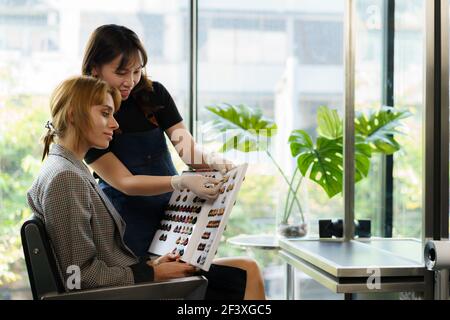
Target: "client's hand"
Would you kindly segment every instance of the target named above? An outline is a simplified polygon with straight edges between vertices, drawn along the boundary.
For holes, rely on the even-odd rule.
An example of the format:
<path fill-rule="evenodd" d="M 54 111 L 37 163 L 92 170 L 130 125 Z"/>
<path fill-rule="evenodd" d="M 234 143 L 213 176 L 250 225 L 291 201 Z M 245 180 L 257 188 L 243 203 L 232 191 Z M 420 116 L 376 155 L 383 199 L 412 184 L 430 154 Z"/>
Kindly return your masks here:
<path fill-rule="evenodd" d="M 164 255 L 159 257 L 151 262 L 151 266 L 155 266 L 162 263 L 169 262 L 177 261 L 180 257 L 180 255 L 178 254 L 168 253 Z"/>
<path fill-rule="evenodd" d="M 154 280 L 156 281 L 167 280 L 177 278 L 185 277 L 193 275 L 197 268 L 189 264 L 178 261 L 169 261 L 167 262 L 163 262 L 156 265 L 148 263 L 153 266 L 154 274 Z"/>

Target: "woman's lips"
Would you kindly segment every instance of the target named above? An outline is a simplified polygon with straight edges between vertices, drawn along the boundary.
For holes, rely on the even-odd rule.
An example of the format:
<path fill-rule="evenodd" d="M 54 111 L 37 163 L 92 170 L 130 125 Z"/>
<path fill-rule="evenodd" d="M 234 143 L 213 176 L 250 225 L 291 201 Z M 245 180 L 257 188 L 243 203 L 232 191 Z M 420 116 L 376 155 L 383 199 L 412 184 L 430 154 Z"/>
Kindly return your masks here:
<path fill-rule="evenodd" d="M 111 133 L 103 133 L 109 138 L 110 142 L 113 138 L 113 134 Z"/>
<path fill-rule="evenodd" d="M 122 97 L 126 97 L 129 96 L 129 95 L 131 91 L 129 90 L 120 90 L 121 95 Z"/>

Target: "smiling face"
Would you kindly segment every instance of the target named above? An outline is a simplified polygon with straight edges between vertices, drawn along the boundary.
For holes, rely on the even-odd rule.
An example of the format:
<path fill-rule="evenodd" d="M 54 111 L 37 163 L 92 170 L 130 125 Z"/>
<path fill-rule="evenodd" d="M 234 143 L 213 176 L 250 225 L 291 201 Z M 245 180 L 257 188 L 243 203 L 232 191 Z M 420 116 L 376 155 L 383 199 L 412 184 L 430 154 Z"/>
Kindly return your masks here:
<path fill-rule="evenodd" d="M 94 68 L 92 71 L 93 75 L 100 78 L 105 81 L 111 86 L 120 90 L 122 100 L 126 100 L 129 96 L 132 90 L 139 82 L 141 78 L 143 65 L 142 60 L 139 54 L 137 52 L 133 60 L 132 58 L 126 67 L 121 68 L 120 65 L 123 57 L 120 55 L 118 56 L 110 62 Z"/>
<path fill-rule="evenodd" d="M 86 144 L 91 148 L 106 149 L 109 145 L 109 144 L 113 137 L 113 131 L 117 129 L 119 126 L 117 122 L 113 116 L 114 112 L 114 102 L 112 96 L 107 93 L 104 104 L 100 105 L 95 105 L 91 107 L 90 112 L 91 123 L 91 127 L 85 135 Z"/>

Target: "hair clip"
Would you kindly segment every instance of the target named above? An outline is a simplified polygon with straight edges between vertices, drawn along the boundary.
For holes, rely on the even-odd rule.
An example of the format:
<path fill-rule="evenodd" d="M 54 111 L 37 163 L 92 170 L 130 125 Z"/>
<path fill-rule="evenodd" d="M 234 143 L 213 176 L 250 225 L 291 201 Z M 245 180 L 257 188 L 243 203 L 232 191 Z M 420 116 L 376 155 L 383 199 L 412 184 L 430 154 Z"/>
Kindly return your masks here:
<path fill-rule="evenodd" d="M 47 121 L 46 125 L 45 123 L 45 128 L 49 130 L 50 130 L 51 134 L 57 134 L 57 131 L 53 125 L 51 121 Z"/>

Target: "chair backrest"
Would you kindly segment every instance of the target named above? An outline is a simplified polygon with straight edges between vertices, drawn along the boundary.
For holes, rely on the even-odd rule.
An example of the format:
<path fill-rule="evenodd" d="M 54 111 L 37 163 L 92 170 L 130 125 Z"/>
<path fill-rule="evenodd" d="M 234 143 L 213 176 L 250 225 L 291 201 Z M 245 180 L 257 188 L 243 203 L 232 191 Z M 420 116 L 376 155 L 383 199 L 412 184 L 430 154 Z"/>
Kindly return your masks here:
<path fill-rule="evenodd" d="M 54 293 L 61 293 L 65 291 L 63 284 L 60 278 L 53 252 L 50 245 L 44 225 L 40 219 L 35 216 L 33 216 L 23 224 L 21 230 L 21 236 L 25 259 L 31 288 L 34 299 L 41 299 L 45 294 Z"/>
<path fill-rule="evenodd" d="M 21 232 L 22 244 L 27 267 L 30 284 L 33 296 L 35 300 L 46 299 L 81 299 L 85 300 L 96 299 L 203 299 L 206 291 L 207 283 L 207 279 L 201 276 L 176 279 L 170 280 L 165 283 L 144 283 L 132 286 L 119 287 L 99 288 L 88 290 L 78 290 L 74 292 L 66 292 L 57 267 L 54 254 L 43 223 L 39 218 L 33 216 L 22 225 Z"/>

